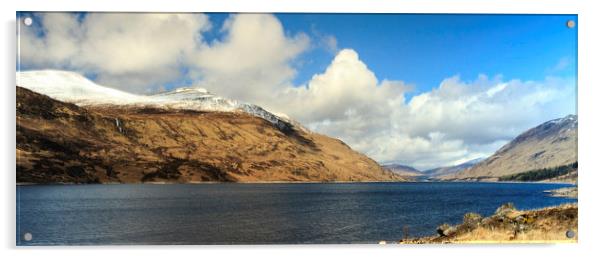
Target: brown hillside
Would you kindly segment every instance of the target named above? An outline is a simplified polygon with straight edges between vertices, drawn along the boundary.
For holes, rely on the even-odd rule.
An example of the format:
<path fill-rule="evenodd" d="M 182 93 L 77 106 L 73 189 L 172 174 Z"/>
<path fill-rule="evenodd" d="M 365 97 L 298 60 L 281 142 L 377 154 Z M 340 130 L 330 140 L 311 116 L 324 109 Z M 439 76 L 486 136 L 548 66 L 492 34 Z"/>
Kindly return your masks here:
<path fill-rule="evenodd" d="M 546 122 L 523 133 L 501 148 L 498 151 L 488 158 L 467 169 L 455 174 L 448 175 L 443 177 L 445 179 L 468 180 L 497 180 L 498 177 L 515 174 L 538 169 L 552 168 L 573 163 L 577 161 L 577 116 L 571 115 L 566 117 Z"/>
<path fill-rule="evenodd" d="M 123 107 L 83 107 L 61 102 L 17 86 L 17 183 L 99 183 L 116 182 L 127 183 L 150 182 L 173 182 L 186 183 L 206 181 L 252 182 L 257 181 L 380 181 L 403 180 L 399 176 L 382 169 L 377 163 L 366 156 L 354 151 L 340 140 L 290 127 L 280 129 L 265 120 L 244 113 L 204 112 Z"/>

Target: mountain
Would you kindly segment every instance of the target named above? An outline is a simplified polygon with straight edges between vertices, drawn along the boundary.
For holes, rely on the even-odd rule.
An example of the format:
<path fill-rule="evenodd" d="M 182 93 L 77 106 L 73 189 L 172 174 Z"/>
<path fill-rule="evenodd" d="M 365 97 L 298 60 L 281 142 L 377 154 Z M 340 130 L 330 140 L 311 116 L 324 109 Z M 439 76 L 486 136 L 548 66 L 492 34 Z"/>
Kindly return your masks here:
<path fill-rule="evenodd" d="M 16 93 L 16 127 L 17 183 L 113 183 L 167 182 L 190 183 L 209 181 L 233 182 L 284 181 L 398 181 L 404 178 L 380 167 L 375 161 L 353 150 L 340 140 L 308 131 L 290 120 L 270 113 L 257 106 L 224 99 L 197 88 L 187 88 L 150 96 L 135 95 L 103 87 L 72 73 L 43 71 L 40 78 L 34 73 L 18 74 Z M 65 83 L 65 90 L 61 91 L 61 83 Z"/>
<path fill-rule="evenodd" d="M 75 72 L 52 70 L 17 72 L 17 85 L 47 96 L 57 100 L 82 106 L 124 106 L 132 108 L 140 108 L 145 107 L 176 110 L 217 111 L 230 112 L 242 112 L 262 118 L 280 127 L 287 126 L 287 124 L 295 124 L 300 128 L 299 124 L 286 118 L 271 113 L 256 105 L 236 101 L 217 96 L 200 87 L 184 87 L 168 92 L 152 95 L 137 95 L 106 87 L 96 84 L 85 77 Z"/>
<path fill-rule="evenodd" d="M 442 178 L 443 177 L 454 174 L 472 167 L 473 166 L 484 160 L 484 158 L 478 158 L 459 164 L 460 165 L 441 167 L 427 170 L 423 171 L 423 174 L 428 177 L 434 179 Z"/>
<path fill-rule="evenodd" d="M 393 164 L 383 165 L 382 167 L 391 171 L 397 174 L 413 180 L 414 181 L 422 181 L 437 180 L 441 177 L 448 175 L 453 174 L 471 167 L 479 162 L 483 160 L 483 158 L 477 158 L 455 166 L 442 167 L 421 171 L 410 166 L 399 164 Z"/>
<path fill-rule="evenodd" d="M 383 165 L 382 167 L 402 176 L 411 177 L 421 176 L 422 172 L 410 166 L 398 164 L 389 164 L 387 165 Z"/>
<path fill-rule="evenodd" d="M 530 172 L 533 173 L 538 173 L 545 169 L 553 169 L 561 167 L 569 167 L 577 163 L 577 138 L 578 120 L 576 115 L 569 115 L 565 117 L 549 121 L 526 131 L 498 150 L 491 156 L 468 169 L 455 174 L 444 176 L 443 179 L 460 180 L 497 180 L 501 177 Z"/>

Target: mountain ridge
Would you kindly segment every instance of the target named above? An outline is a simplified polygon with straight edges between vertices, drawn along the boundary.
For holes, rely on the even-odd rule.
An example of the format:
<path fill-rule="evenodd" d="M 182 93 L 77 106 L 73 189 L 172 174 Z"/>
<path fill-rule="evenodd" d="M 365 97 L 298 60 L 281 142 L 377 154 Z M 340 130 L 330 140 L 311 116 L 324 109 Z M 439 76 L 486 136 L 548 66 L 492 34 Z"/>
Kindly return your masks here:
<path fill-rule="evenodd" d="M 470 168 L 451 175 L 444 176 L 443 179 L 450 180 L 488 180 L 497 181 L 499 177 L 522 173 L 529 171 L 541 169 L 553 168 L 571 164 L 577 162 L 577 140 L 578 118 L 576 115 L 568 115 L 565 117 L 556 119 L 545 122 L 526 131 L 520 134 L 489 157 Z"/>
<path fill-rule="evenodd" d="M 134 108 L 150 108 L 173 109 L 179 110 L 183 109 L 201 111 L 244 112 L 264 119 L 280 127 L 297 126 L 306 131 L 299 123 L 283 115 L 279 116 L 266 110 L 259 106 L 225 98 L 216 95 L 201 87 L 181 87 L 170 91 L 149 95 L 137 95 L 97 84 L 80 74 L 75 72 L 55 70 L 18 71 L 16 75 L 18 86 L 26 88 L 38 93 L 46 95 L 57 100 L 82 106 L 126 106 Z"/>

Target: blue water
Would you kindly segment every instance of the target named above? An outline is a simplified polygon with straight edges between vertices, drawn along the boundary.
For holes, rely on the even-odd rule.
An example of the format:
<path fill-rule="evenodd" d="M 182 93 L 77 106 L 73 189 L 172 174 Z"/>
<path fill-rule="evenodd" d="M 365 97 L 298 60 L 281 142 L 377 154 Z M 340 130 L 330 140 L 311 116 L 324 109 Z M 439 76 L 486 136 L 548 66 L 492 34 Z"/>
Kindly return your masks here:
<path fill-rule="evenodd" d="M 576 201 L 576 199 L 550 197 L 543 191 L 568 186 L 557 184 L 493 183 L 343 183 L 337 184 L 225 184 L 169 185 L 128 184 L 120 185 L 87 185 L 17 186 L 17 245 L 155 244 L 251 244 L 330 243 L 374 243 L 380 240 L 398 240 L 403 238 L 404 226 L 411 237 L 433 235 L 437 226 L 444 223 L 456 224 L 461 222 L 464 214 L 468 212 L 477 212 L 483 215 L 490 215 L 503 203 L 512 202 L 520 209 L 538 208 Z M 24 233 L 31 233 L 32 241 L 23 241 Z"/>

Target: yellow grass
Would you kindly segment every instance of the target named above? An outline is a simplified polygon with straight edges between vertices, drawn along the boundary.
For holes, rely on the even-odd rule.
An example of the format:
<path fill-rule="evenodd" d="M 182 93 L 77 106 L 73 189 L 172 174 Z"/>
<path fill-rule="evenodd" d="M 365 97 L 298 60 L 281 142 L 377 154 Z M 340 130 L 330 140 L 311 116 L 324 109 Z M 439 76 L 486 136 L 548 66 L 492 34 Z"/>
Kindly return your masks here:
<path fill-rule="evenodd" d="M 522 211 L 514 210 L 508 211 L 502 214 L 498 213 L 488 218 L 481 220 L 478 224 L 471 226 L 464 224 L 456 225 L 456 231 L 448 236 L 433 236 L 403 241 L 403 243 L 469 243 L 474 244 L 511 243 L 578 243 L 578 233 L 577 204 L 567 204 L 559 206 L 530 211 Z M 566 235 L 569 230 L 574 232 L 574 237 L 568 238 Z"/>

